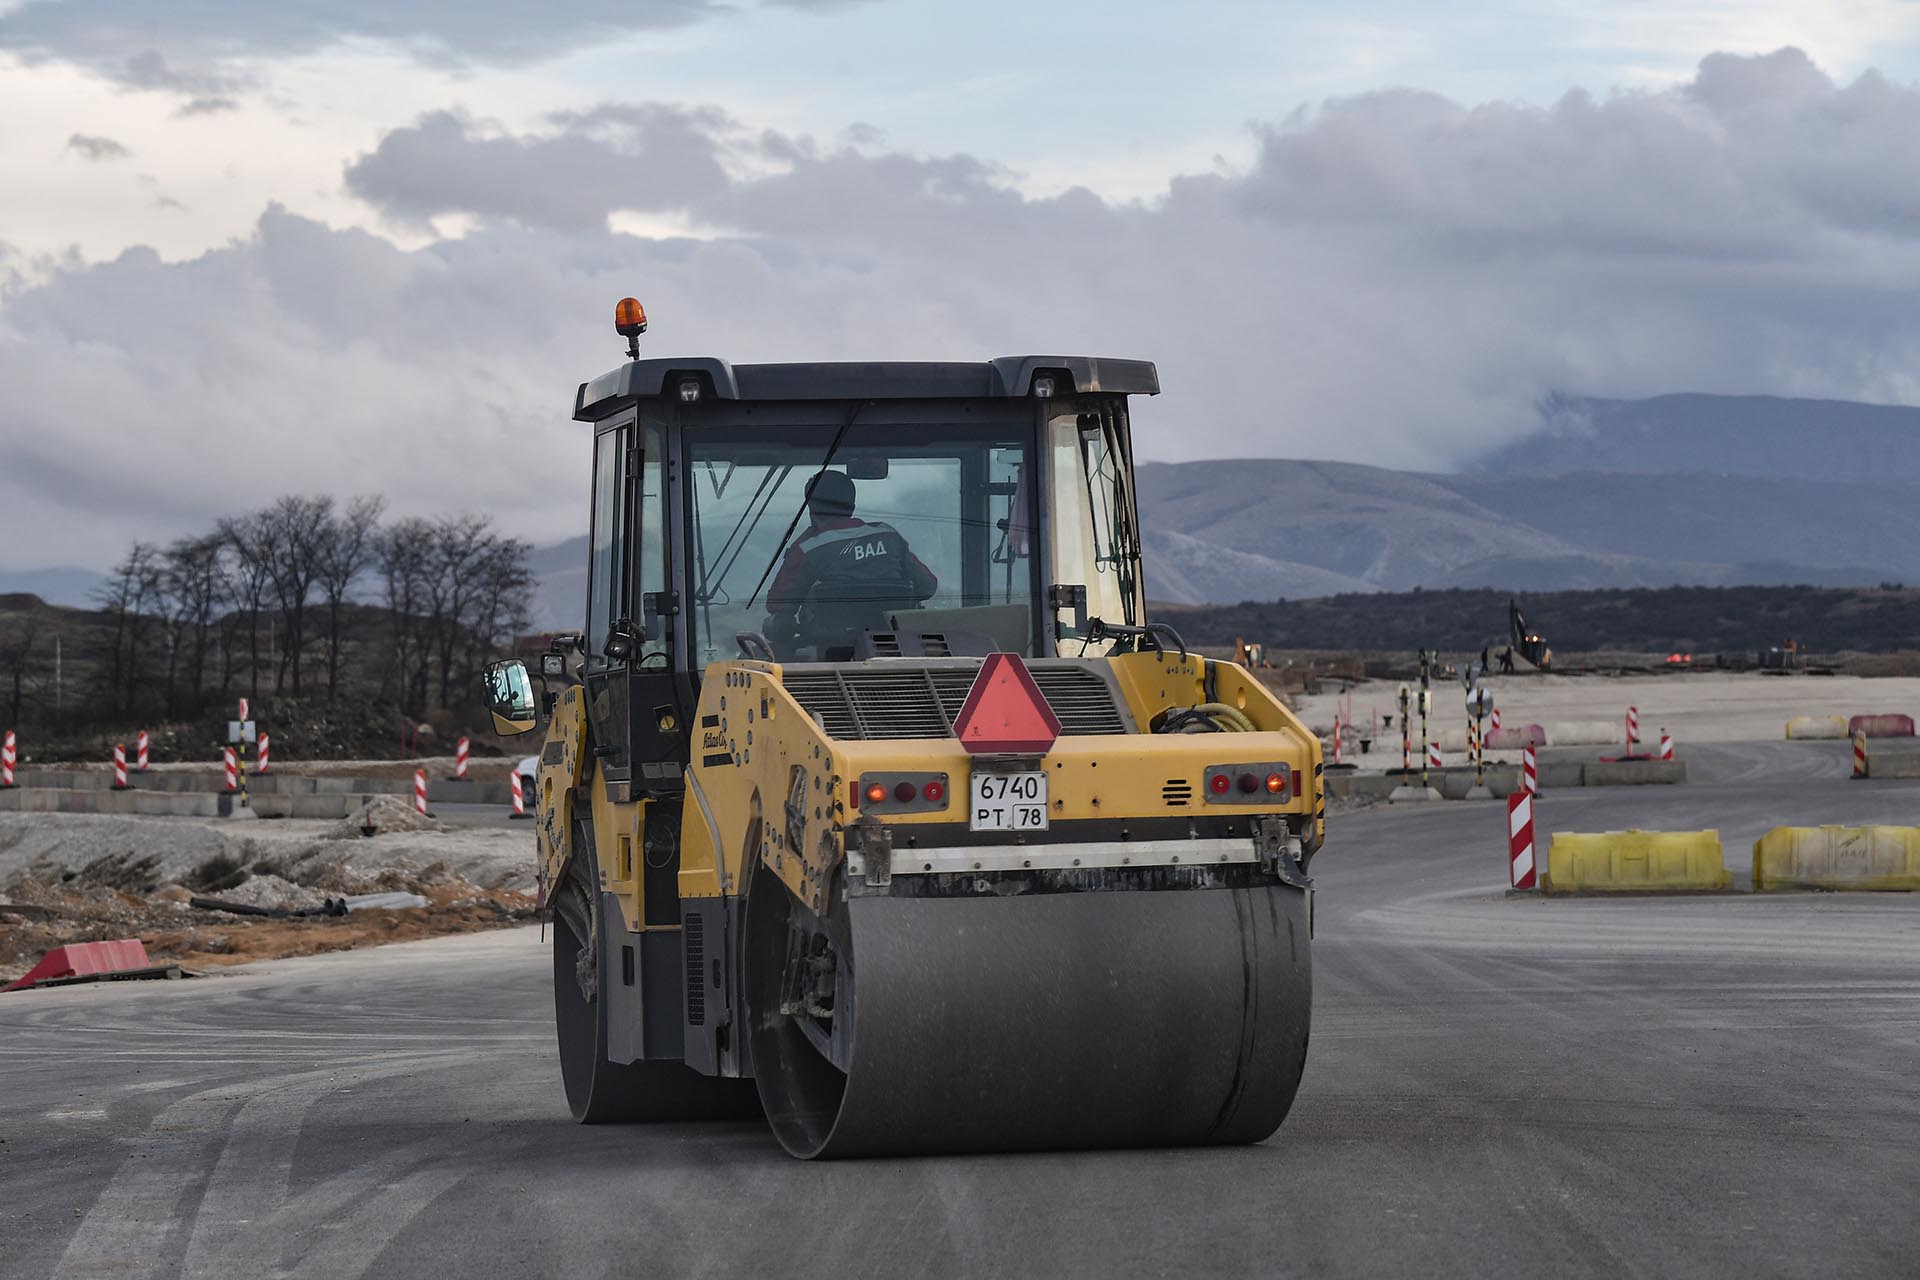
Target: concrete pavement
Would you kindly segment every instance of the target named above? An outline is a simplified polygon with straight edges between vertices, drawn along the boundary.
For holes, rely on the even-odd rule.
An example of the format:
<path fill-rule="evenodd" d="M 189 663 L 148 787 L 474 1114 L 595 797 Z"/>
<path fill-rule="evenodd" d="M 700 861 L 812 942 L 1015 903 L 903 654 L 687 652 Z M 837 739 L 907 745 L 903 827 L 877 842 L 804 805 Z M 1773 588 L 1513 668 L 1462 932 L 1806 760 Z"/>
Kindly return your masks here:
<path fill-rule="evenodd" d="M 803 1164 L 786 1158 L 760 1124 L 582 1129 L 567 1121 L 552 1050 L 545 953 L 535 929 L 269 964 L 197 982 L 67 989 L 0 998 L 1 1275 L 765 1275 L 1624 1274 L 1697 1275 L 1911 1274 L 1920 1249 L 1912 1192 L 1920 1176 L 1920 900 L 1898 894 L 1552 902 L 1504 898 L 1504 805 L 1461 802 L 1336 814 L 1318 880 L 1314 1041 L 1296 1109 L 1275 1139 L 1253 1148 Z M 1548 793 L 1537 810 L 1542 848 L 1554 829 L 1719 826 L 1736 868 L 1755 834 L 1781 822 L 1916 820 L 1920 783 L 1847 783 L 1838 744 L 1757 743 L 1693 748 L 1690 785 Z"/>

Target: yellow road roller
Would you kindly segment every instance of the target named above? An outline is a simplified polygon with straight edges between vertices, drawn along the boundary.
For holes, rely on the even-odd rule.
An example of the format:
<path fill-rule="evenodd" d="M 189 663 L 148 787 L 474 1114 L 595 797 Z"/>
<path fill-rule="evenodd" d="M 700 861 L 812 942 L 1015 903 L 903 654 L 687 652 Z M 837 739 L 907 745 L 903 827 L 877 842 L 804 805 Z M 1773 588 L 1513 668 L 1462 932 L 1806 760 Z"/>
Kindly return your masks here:
<path fill-rule="evenodd" d="M 799 1158 L 1258 1142 L 1276 1132 L 1295 1096 L 1309 1039 L 1311 888 L 1306 866 L 1325 838 L 1324 788 L 1318 740 L 1243 666 L 1200 656 L 1145 611 L 1128 416 L 1130 397 L 1159 393 L 1156 367 L 1138 360 L 1023 355 L 980 362 L 731 364 L 715 358 L 641 358 L 644 311 L 630 298 L 615 310 L 630 359 L 577 389 L 573 417 L 594 431 L 585 629 L 532 660 L 491 664 L 484 694 L 501 733 L 546 729 L 535 791 L 541 895 L 550 915 L 560 1070 L 571 1113 L 582 1123 L 763 1114 L 783 1148 Z"/>

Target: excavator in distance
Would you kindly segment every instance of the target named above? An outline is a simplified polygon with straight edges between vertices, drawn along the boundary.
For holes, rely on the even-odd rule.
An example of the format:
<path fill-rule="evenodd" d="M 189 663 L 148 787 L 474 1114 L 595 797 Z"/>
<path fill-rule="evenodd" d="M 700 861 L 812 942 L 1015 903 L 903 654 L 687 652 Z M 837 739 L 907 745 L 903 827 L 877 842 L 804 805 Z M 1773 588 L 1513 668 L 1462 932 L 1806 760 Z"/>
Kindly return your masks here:
<path fill-rule="evenodd" d="M 644 309 L 625 298 L 614 317 L 630 359 L 577 389 L 572 416 L 594 431 L 586 627 L 534 660 L 491 663 L 483 692 L 500 733 L 545 730 L 536 785 L 539 884 L 553 922 L 553 982 L 561 1079 L 572 1116 L 585 1123 L 763 1114 L 782 1147 L 799 1158 L 1260 1142 L 1279 1128 L 1301 1081 L 1311 1015 L 1311 859 L 1325 839 L 1320 743 L 1247 669 L 1190 652 L 1173 629 L 1144 615 L 1128 404 L 1160 390 L 1154 365 L 1134 360 L 1024 355 L 981 362 L 764 364 L 639 356 Z"/>

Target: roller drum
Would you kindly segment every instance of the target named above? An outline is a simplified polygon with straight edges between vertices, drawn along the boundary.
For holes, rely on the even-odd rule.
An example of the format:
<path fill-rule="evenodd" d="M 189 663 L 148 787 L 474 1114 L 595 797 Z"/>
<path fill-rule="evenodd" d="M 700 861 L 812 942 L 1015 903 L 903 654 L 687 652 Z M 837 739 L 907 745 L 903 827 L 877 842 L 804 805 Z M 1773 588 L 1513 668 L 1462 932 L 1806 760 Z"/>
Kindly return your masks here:
<path fill-rule="evenodd" d="M 775 1130 L 793 1155 L 831 1157 L 919 1153 L 1219 1144 L 1257 1142 L 1276 1131 L 1292 1103 L 1303 1067 L 1310 1021 L 1311 977 L 1306 894 L 1282 883 L 1250 888 L 1131 889 L 957 897 L 857 895 L 835 905 L 837 944 L 852 953 L 853 1040 L 844 1076 L 773 1018 L 755 1012 L 755 1067 Z"/>

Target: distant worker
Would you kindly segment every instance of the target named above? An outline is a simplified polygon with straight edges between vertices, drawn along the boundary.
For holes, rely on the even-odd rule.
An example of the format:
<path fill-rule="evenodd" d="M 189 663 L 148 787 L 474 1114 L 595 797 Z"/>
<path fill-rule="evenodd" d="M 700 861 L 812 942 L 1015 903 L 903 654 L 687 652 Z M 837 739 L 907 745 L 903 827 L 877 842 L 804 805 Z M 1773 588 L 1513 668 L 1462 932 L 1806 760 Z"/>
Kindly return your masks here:
<path fill-rule="evenodd" d="M 805 495 L 811 524 L 788 548 L 768 594 L 767 636 L 778 648 L 790 652 L 798 645 L 813 648 L 816 661 L 847 658 L 861 630 L 889 628 L 888 614 L 916 607 L 934 594 L 939 583 L 935 574 L 911 551 L 904 537 L 888 524 L 855 518 L 856 490 L 853 480 L 841 471 L 823 471 L 810 478 Z"/>
<path fill-rule="evenodd" d="M 1512 645 L 1508 645 L 1500 651 L 1499 658 L 1500 667 L 1503 674 L 1514 674 L 1515 668 Z"/>

